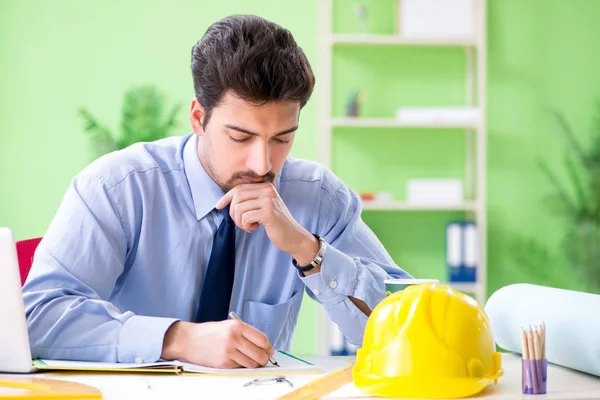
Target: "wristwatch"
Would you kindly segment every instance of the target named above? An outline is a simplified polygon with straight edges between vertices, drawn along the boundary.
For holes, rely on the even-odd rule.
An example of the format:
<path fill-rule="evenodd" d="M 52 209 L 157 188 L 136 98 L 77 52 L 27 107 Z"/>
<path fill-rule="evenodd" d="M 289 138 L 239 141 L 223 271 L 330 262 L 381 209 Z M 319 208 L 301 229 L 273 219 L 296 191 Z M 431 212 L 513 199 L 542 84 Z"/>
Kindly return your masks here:
<path fill-rule="evenodd" d="M 324 256 L 326 252 L 326 243 L 319 235 L 313 234 L 319 241 L 320 245 L 318 252 L 314 259 L 306 266 L 300 266 L 294 258 L 292 258 L 292 262 L 295 267 L 299 270 L 301 276 L 305 276 L 304 272 L 311 270 L 321 265 Z"/>

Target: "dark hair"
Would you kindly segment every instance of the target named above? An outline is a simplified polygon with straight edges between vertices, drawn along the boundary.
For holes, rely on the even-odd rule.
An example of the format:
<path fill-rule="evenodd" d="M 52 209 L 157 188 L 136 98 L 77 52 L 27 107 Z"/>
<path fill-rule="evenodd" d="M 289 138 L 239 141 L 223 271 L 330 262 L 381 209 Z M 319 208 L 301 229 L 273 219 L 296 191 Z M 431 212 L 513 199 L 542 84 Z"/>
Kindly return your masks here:
<path fill-rule="evenodd" d="M 314 74 L 305 55 L 294 39 L 290 31 L 272 22 L 253 15 L 234 15 L 225 18 L 211 25 L 203 36 L 192 49 L 191 66 L 196 98 L 205 110 L 204 125 L 208 122 L 212 110 L 219 102 L 227 91 L 231 91 L 238 97 L 246 101 L 257 104 L 285 101 L 298 101 L 301 108 L 306 104 L 312 93 L 315 82 Z"/>

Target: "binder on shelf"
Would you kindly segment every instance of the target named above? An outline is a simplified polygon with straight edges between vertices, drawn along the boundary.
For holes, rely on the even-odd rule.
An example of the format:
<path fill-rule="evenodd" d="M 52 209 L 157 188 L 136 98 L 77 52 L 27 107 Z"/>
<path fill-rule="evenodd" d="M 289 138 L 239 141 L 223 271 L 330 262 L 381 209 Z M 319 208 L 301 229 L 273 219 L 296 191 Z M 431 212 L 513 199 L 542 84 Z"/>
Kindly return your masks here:
<path fill-rule="evenodd" d="M 331 320 L 329 323 L 331 327 L 332 337 L 330 343 L 331 343 L 330 354 L 332 356 L 338 356 L 345 355 L 344 353 L 345 347 L 344 349 L 345 339 L 343 334 L 336 324 Z"/>
<path fill-rule="evenodd" d="M 451 282 L 456 282 L 459 277 L 462 264 L 462 222 L 451 222 L 447 224 L 446 231 L 446 261 L 448 270 L 449 280 Z"/>
<path fill-rule="evenodd" d="M 464 252 L 464 276 L 466 281 L 471 282 L 476 282 L 476 274 L 478 262 L 477 228 L 475 222 L 466 222 L 463 226 Z"/>
<path fill-rule="evenodd" d="M 330 356 L 341 356 L 356 355 L 357 346 L 350 344 L 345 338 L 342 332 L 334 322 L 329 322 L 332 326 L 332 336 L 330 352 Z"/>
<path fill-rule="evenodd" d="M 446 252 L 448 273 L 450 282 L 476 282 L 477 260 L 477 232 L 475 222 L 460 222 L 454 221 L 447 224 L 446 241 Z"/>
<path fill-rule="evenodd" d="M 349 355 L 354 355 L 354 357 L 357 353 L 357 350 L 359 347 L 350 343 L 346 341 L 346 351 L 348 354 Z"/>

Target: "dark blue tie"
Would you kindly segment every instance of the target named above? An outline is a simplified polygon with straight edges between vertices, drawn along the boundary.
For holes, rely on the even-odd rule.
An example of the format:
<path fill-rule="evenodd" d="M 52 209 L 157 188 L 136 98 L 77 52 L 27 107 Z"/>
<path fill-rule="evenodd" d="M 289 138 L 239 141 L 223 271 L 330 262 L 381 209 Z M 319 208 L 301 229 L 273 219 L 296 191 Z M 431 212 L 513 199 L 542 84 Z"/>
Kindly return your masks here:
<path fill-rule="evenodd" d="M 197 322 L 220 321 L 228 318 L 229 308 L 234 278 L 235 264 L 235 225 L 229 214 L 229 206 L 220 211 L 224 218 L 216 233 L 204 281 L 201 292 L 201 297 L 198 312 L 195 321 Z"/>

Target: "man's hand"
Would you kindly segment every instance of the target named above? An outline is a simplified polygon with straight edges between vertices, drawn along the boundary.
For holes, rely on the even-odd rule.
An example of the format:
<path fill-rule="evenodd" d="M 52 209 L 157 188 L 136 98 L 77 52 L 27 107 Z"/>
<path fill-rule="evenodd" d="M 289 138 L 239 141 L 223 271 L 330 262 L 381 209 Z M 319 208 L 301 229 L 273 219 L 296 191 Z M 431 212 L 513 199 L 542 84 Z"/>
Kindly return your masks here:
<path fill-rule="evenodd" d="M 164 338 L 161 358 L 168 360 L 184 360 L 199 365 L 216 368 L 236 368 L 240 367 L 253 368 L 266 365 L 269 357 L 275 352 L 266 335 L 250 325 L 238 320 L 226 320 L 218 322 L 194 323 L 178 321 L 169 327 Z"/>
<path fill-rule="evenodd" d="M 263 183 L 245 184 L 238 185 L 225 194 L 216 205 L 216 209 L 221 209 L 230 204 L 230 215 L 237 226 L 249 233 L 258 229 L 259 223 L 263 225 L 270 240 L 279 250 L 289 253 L 301 265 L 306 265 L 315 258 L 319 248 L 319 243 L 317 239 L 294 219 L 273 185 L 268 182 Z"/>

